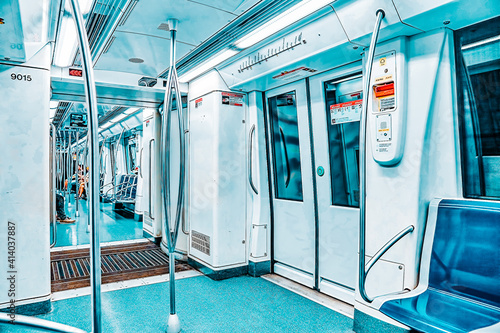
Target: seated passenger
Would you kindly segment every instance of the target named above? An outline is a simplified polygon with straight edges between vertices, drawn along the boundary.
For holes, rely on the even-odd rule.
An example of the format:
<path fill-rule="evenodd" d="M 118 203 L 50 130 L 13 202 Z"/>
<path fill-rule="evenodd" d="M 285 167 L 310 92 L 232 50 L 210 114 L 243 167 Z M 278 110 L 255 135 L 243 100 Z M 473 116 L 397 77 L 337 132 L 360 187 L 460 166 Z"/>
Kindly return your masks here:
<path fill-rule="evenodd" d="M 63 196 L 57 193 L 56 194 L 56 218 L 58 222 L 63 223 L 73 223 L 76 221 L 66 216 L 65 212 L 64 201 L 65 201 Z"/>
<path fill-rule="evenodd" d="M 78 176 L 79 180 L 79 184 L 78 197 L 82 199 L 86 200 L 87 196 L 86 191 L 86 185 L 88 182 L 89 181 L 88 176 L 88 172 L 89 168 L 87 166 L 86 171 L 85 173 L 82 166 L 81 170 L 79 167 L 79 172 Z"/>

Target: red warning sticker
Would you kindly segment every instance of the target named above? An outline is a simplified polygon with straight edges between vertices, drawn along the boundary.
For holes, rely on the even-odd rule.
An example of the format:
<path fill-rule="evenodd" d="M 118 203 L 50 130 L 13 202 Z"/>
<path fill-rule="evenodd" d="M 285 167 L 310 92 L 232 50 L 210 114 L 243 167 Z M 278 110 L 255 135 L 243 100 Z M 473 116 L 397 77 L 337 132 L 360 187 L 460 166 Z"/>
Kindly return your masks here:
<path fill-rule="evenodd" d="M 331 125 L 349 122 L 359 121 L 362 107 L 362 99 L 357 100 L 336 104 L 330 106 L 331 120 Z"/>
<path fill-rule="evenodd" d="M 317 70 L 309 68 L 303 66 L 298 68 L 287 71 L 284 71 L 279 74 L 272 77 L 274 79 L 293 79 L 297 78 L 306 77 L 317 71 Z"/>
<path fill-rule="evenodd" d="M 199 98 L 195 100 L 195 108 L 197 108 L 202 105 L 203 98 Z"/>
<path fill-rule="evenodd" d="M 69 71 L 69 75 L 71 76 L 82 77 L 83 75 L 83 71 L 80 69 L 71 69 L 70 67 Z"/>
<path fill-rule="evenodd" d="M 240 94 L 231 93 L 227 92 L 222 92 L 221 94 L 222 100 L 222 104 L 224 105 L 243 106 L 243 101 L 244 95 Z"/>

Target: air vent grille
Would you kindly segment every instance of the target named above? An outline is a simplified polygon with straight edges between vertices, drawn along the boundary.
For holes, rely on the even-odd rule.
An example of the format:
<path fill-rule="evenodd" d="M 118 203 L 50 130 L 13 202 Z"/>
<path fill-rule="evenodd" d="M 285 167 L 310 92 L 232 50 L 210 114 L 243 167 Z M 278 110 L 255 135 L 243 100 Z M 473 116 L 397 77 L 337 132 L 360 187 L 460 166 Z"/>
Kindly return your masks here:
<path fill-rule="evenodd" d="M 73 103 L 65 102 L 59 102 L 58 106 L 53 119 L 53 123 L 56 128 L 59 128 L 65 118 L 66 114 L 71 107 Z"/>
<path fill-rule="evenodd" d="M 109 50 L 114 41 L 115 41 L 116 37 L 114 36 L 112 36 L 108 41 L 103 51 L 103 53 L 107 53 Z"/>
<path fill-rule="evenodd" d="M 133 0 L 135 1 L 131 1 L 129 5 L 125 11 L 118 24 L 118 26 L 122 26 L 125 24 L 129 17 L 131 13 L 137 4 L 138 2 L 138 0 Z"/>
<path fill-rule="evenodd" d="M 191 234 L 191 247 L 209 256 L 210 256 L 210 236 L 201 233 L 193 230 Z"/>
<path fill-rule="evenodd" d="M 165 22 L 161 23 L 157 28 L 159 30 L 168 31 L 166 32 L 170 31 L 169 24 Z"/>
<path fill-rule="evenodd" d="M 111 119 L 120 114 L 127 109 L 129 108 L 125 107 L 124 107 L 114 106 L 111 111 L 108 112 L 101 117 L 99 119 L 99 125 L 105 124 L 107 122 Z"/>

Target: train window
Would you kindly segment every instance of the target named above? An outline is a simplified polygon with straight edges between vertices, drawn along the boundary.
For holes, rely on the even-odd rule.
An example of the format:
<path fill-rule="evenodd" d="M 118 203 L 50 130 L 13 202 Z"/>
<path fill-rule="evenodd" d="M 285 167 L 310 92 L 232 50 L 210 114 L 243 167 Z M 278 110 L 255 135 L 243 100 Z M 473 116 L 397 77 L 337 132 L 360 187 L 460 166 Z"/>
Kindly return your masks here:
<path fill-rule="evenodd" d="M 456 45 L 457 91 L 462 159 L 463 188 L 464 197 L 479 198 L 500 198 L 500 51 L 500 17 L 492 20 L 457 31 L 455 41 Z"/>
<path fill-rule="evenodd" d="M 137 149 L 136 140 L 136 136 L 132 136 L 130 137 L 125 138 L 126 150 L 126 156 L 127 168 L 130 173 L 134 172 L 136 167 Z"/>
<path fill-rule="evenodd" d="M 273 157 L 275 192 L 275 198 L 282 199 L 301 201 L 303 200 L 299 138 L 297 113 L 295 92 L 291 92 L 270 98 L 268 100 L 271 117 Z"/>
<path fill-rule="evenodd" d="M 360 124 L 359 124 L 362 101 L 362 77 L 358 76 L 353 78 L 325 82 L 326 115 L 327 119 L 330 161 L 331 188 L 332 194 L 332 205 L 338 205 L 354 207 L 359 207 L 359 132 Z"/>

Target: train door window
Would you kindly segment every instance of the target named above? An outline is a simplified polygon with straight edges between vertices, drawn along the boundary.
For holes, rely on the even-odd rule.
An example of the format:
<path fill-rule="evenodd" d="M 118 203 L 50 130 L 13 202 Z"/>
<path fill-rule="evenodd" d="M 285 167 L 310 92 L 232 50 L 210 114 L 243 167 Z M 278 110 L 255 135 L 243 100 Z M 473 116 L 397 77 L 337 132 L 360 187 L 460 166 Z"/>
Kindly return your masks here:
<path fill-rule="evenodd" d="M 479 198 L 500 198 L 500 39 L 500 17 L 457 31 L 455 40 L 456 46 L 457 88 L 457 94 L 459 110 L 459 117 L 464 197 Z"/>
<path fill-rule="evenodd" d="M 117 157 L 118 153 L 117 150 L 119 145 L 118 142 L 113 142 L 115 143 L 111 143 L 110 148 L 110 158 L 111 168 L 113 179 L 116 176 L 118 168 L 117 167 Z"/>
<path fill-rule="evenodd" d="M 126 139 L 126 147 L 127 163 L 127 167 L 129 172 L 134 172 L 134 171 L 136 167 L 137 147 L 136 142 L 136 138 L 135 136 L 131 136 Z"/>
<path fill-rule="evenodd" d="M 273 158 L 275 189 L 275 198 L 280 199 L 303 201 L 303 196 L 301 168 L 298 123 L 297 114 L 296 97 L 295 92 L 290 92 L 284 94 L 272 97 L 268 99 L 268 104 L 270 108 L 272 135 Z"/>
<path fill-rule="evenodd" d="M 357 76 L 341 80 L 326 81 L 324 85 L 325 91 L 326 116 L 327 118 L 331 177 L 332 205 L 338 205 L 354 207 L 359 207 L 359 139 L 360 117 L 362 105 L 362 77 Z"/>

